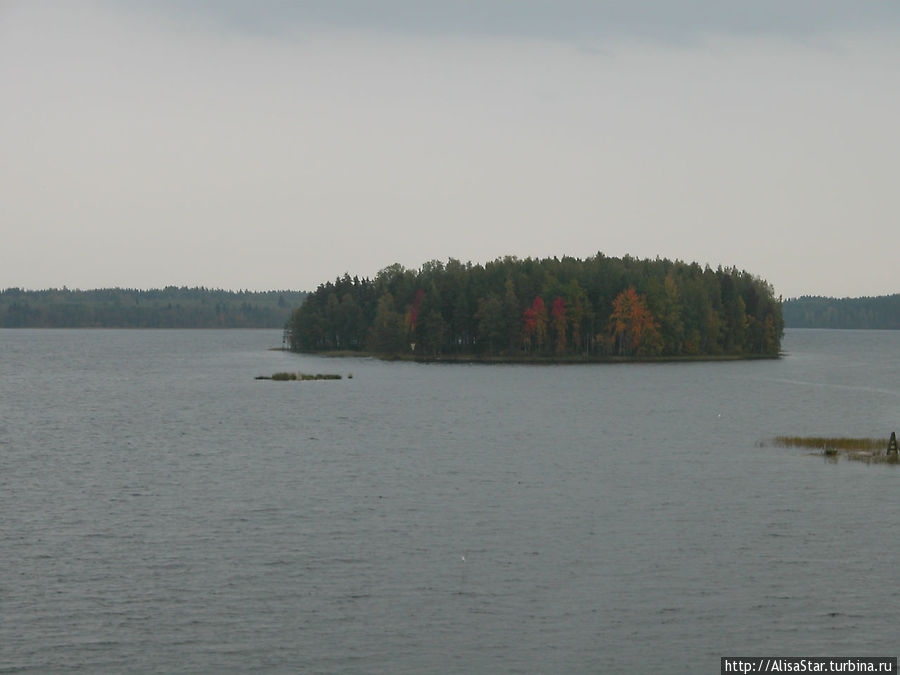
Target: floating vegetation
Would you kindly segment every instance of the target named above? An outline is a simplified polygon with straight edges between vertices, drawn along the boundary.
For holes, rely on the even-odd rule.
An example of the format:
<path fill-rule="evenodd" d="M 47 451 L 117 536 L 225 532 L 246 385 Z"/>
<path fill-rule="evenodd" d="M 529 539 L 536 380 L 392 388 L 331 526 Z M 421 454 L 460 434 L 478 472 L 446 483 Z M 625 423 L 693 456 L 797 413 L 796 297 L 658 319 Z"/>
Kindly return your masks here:
<path fill-rule="evenodd" d="M 338 374 L 310 374 L 299 372 L 295 373 L 291 372 L 279 372 L 269 376 L 258 376 L 254 379 L 261 380 L 290 381 L 332 380 L 339 380 L 343 377 Z"/>
<path fill-rule="evenodd" d="M 826 437 L 782 436 L 778 436 L 773 439 L 774 445 L 782 447 L 802 447 L 820 449 L 828 448 L 848 450 L 883 450 L 887 447 L 888 439 L 872 438 Z"/>
<path fill-rule="evenodd" d="M 886 463 L 895 464 L 900 463 L 897 452 L 888 452 L 889 442 L 888 438 L 866 438 L 803 436 L 777 436 L 770 441 L 772 445 L 780 447 L 792 447 L 807 448 L 819 451 L 815 453 L 834 461 L 841 457 L 852 460 L 870 463 Z"/>

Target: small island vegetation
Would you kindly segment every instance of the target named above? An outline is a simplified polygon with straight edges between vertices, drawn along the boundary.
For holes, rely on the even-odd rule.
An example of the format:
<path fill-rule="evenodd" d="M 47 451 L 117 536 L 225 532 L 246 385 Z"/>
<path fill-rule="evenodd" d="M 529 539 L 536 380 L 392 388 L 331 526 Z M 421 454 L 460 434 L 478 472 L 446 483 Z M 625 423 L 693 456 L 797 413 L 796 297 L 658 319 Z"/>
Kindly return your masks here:
<path fill-rule="evenodd" d="M 258 376 L 254 379 L 261 380 L 286 381 L 307 381 L 330 380 L 342 380 L 341 374 L 310 374 L 299 372 L 279 372 L 269 376 Z M 348 377 L 352 380 L 352 374 Z"/>
<path fill-rule="evenodd" d="M 285 329 L 292 351 L 333 354 L 373 354 L 388 358 L 440 360 L 584 362 L 598 360 L 634 360 L 778 357 L 783 331 L 781 303 L 767 282 L 747 272 L 660 259 L 613 258 L 600 254 L 584 260 L 569 257 L 541 259 L 506 257 L 481 265 L 451 259 L 446 263 L 432 260 L 415 271 L 395 264 L 382 270 L 374 279 L 345 276 L 319 286 L 293 314 Z"/>
<path fill-rule="evenodd" d="M 835 461 L 840 458 L 869 463 L 881 463 L 896 464 L 900 463 L 896 445 L 896 438 L 894 434 L 890 438 L 856 437 L 789 436 L 777 436 L 769 442 L 776 447 L 796 448 L 805 448 L 816 451 L 812 453 Z"/>

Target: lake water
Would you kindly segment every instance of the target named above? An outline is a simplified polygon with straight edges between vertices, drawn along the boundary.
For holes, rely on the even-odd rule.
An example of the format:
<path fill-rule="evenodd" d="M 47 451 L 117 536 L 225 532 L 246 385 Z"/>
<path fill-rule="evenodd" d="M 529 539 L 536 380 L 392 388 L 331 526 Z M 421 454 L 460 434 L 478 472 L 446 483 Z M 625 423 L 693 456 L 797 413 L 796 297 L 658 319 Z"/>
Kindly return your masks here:
<path fill-rule="evenodd" d="M 717 672 L 721 655 L 897 655 L 900 598 L 900 467 L 824 459 L 759 443 L 779 434 L 885 436 L 900 426 L 900 332 L 787 331 L 782 360 L 721 363 L 543 366 L 433 365 L 307 356 L 267 350 L 281 345 L 280 331 L 0 331 L 0 672 L 570 673 Z M 276 382 L 253 379 L 283 370 L 354 375 L 340 381 Z"/>

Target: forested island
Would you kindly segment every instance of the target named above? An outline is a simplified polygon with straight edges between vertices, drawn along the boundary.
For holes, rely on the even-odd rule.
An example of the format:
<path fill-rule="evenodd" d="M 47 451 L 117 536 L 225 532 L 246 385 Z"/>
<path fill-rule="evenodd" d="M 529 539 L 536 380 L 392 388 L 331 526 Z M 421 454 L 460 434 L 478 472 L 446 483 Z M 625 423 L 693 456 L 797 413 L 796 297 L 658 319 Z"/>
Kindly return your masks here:
<path fill-rule="evenodd" d="M 144 290 L 115 288 L 92 290 L 49 289 L 36 291 L 13 288 L 0 291 L 0 328 L 282 328 L 291 315 L 292 309 L 304 301 L 307 293 L 294 291 L 231 291 L 170 286 L 162 289 Z"/>
<path fill-rule="evenodd" d="M 792 328 L 879 329 L 900 329 L 900 294 L 886 296 L 851 298 L 838 298 L 815 296 L 808 296 L 787 300 L 783 304 L 783 313 L 786 326 Z"/>
<path fill-rule="evenodd" d="M 291 350 L 303 352 L 361 352 L 399 358 L 459 358 L 562 361 L 669 358 L 778 357 L 783 331 L 781 303 L 767 282 L 747 272 L 660 259 L 617 258 L 599 255 L 584 260 L 570 257 L 538 259 L 507 257 L 483 264 L 431 261 L 414 271 L 396 264 L 382 270 L 374 279 L 345 276 L 319 286 L 293 314 L 287 326 Z"/>

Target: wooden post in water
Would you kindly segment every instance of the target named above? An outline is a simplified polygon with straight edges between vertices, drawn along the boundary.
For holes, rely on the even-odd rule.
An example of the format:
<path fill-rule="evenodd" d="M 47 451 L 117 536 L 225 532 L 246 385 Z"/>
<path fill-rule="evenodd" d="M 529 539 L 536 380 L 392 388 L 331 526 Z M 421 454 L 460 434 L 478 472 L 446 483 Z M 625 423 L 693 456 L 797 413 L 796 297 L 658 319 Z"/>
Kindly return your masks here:
<path fill-rule="evenodd" d="M 892 454 L 897 455 L 898 453 L 898 442 L 896 436 L 896 432 L 892 432 L 890 438 L 887 450 L 887 454 L 890 455 Z"/>

